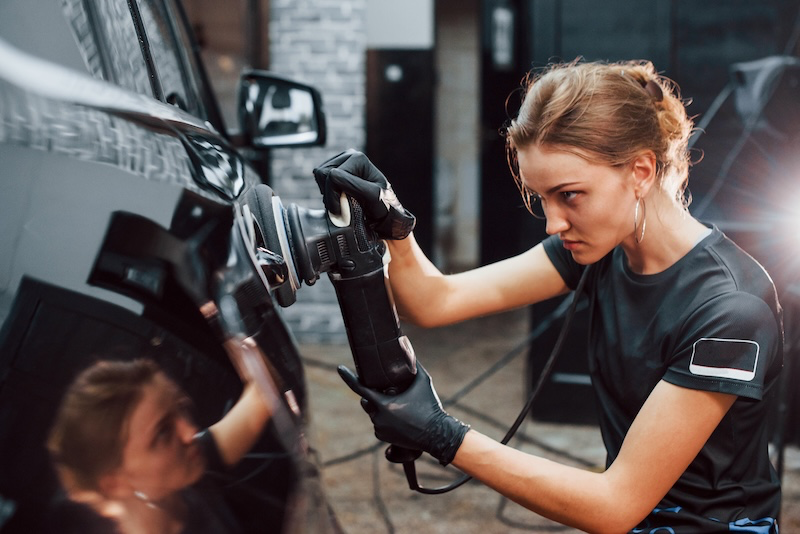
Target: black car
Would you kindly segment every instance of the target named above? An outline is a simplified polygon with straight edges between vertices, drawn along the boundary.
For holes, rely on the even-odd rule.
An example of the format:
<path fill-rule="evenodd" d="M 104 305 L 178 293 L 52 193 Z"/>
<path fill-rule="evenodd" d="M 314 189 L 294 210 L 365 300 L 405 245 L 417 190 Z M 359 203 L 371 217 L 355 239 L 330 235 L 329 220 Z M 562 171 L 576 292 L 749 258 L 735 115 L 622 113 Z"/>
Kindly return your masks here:
<path fill-rule="evenodd" d="M 243 385 L 224 344 L 233 341 L 250 346 L 249 361 L 283 401 L 254 450 L 229 474 L 222 487 L 248 532 L 326 532 L 333 528 L 303 431 L 307 422 L 305 383 L 297 348 L 275 305 L 290 306 L 296 286 L 288 285 L 286 261 L 266 246 L 264 234 L 276 235 L 275 221 L 262 218 L 276 198 L 245 156 L 273 146 L 323 145 L 326 131 L 320 97 L 313 88 L 263 72 L 244 71 L 240 81 L 239 134 L 227 133 L 178 0 L 71 0 L 40 2 L 5 0 L 0 3 L 0 429 L 0 531 L 36 532 L 59 487 L 43 444 L 64 389 L 76 374 L 100 355 L 123 359 L 145 356 L 154 358 L 192 397 L 199 426 L 218 420 L 240 393 Z"/>

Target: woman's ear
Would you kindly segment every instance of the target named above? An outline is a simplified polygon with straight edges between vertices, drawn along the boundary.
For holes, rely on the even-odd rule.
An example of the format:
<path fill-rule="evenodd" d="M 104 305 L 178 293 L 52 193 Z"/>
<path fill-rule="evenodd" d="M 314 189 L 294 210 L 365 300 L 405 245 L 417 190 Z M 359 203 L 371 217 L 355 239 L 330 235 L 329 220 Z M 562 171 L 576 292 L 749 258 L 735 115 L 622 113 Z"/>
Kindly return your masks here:
<path fill-rule="evenodd" d="M 656 155 L 651 151 L 646 151 L 635 157 L 631 165 L 634 182 L 634 188 L 637 198 L 647 196 L 650 191 L 656 182 L 657 176 Z"/>

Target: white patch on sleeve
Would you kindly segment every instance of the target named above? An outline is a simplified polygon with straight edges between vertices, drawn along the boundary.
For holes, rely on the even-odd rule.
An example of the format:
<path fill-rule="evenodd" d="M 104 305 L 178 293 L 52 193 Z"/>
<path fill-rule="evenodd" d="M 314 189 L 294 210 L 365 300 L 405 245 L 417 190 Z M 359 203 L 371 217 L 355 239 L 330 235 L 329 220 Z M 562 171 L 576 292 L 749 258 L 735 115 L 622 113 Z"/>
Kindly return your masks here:
<path fill-rule="evenodd" d="M 692 355 L 689 367 L 690 372 L 695 375 L 749 381 L 753 380 L 756 372 L 760 348 L 757 342 L 748 340 L 710 338 L 700 338 L 693 344 Z"/>

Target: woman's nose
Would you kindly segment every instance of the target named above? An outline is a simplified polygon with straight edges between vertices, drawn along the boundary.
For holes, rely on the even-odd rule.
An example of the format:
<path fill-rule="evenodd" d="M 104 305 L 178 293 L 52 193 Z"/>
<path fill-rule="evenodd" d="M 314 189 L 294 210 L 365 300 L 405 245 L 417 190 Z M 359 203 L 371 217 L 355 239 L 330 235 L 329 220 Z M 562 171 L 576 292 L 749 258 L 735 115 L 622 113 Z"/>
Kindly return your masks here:
<path fill-rule="evenodd" d="M 544 213 L 546 220 L 546 226 L 545 230 L 548 235 L 555 235 L 561 233 L 569 228 L 569 223 L 567 220 L 559 210 L 553 207 L 544 207 Z"/>

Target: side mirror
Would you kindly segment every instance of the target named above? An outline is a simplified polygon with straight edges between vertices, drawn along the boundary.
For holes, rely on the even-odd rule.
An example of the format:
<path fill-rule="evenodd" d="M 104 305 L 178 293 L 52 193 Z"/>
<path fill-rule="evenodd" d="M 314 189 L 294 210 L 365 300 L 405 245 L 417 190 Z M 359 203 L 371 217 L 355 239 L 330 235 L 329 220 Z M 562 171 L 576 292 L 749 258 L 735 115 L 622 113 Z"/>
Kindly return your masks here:
<path fill-rule="evenodd" d="M 240 127 L 246 143 L 253 148 L 270 148 L 275 147 L 324 145 L 326 138 L 326 125 L 320 93 L 313 87 L 290 80 L 265 71 L 247 70 L 240 77 L 238 93 L 238 108 Z"/>

